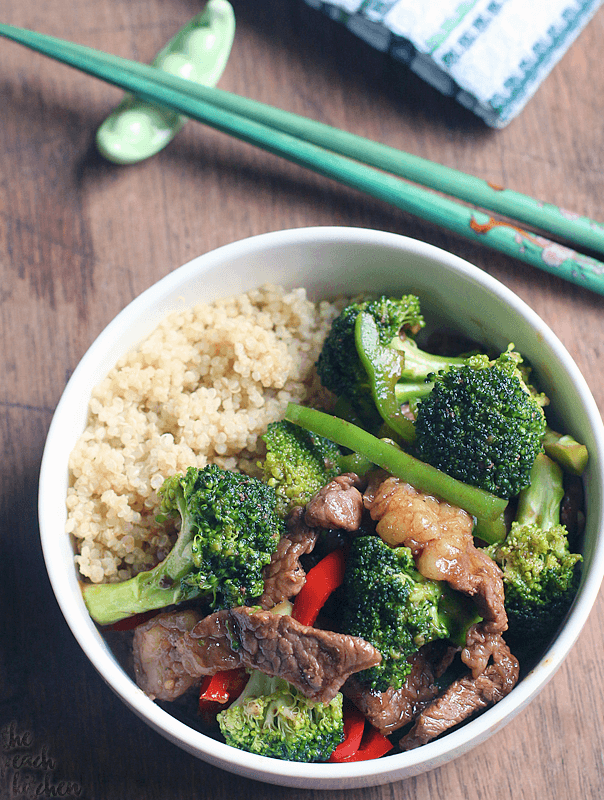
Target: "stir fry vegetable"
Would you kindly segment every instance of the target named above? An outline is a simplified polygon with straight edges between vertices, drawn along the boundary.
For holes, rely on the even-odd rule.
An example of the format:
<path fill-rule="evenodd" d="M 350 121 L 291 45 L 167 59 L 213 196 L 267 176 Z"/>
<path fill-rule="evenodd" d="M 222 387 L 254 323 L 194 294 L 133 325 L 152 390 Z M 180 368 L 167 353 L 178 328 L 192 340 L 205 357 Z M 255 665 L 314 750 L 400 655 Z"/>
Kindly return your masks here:
<path fill-rule="evenodd" d="M 139 685 L 159 700 L 173 700 L 196 687 L 198 721 L 215 728 L 229 745 L 273 758 L 341 764 L 381 757 L 395 750 L 419 746 L 511 692 L 519 677 L 519 658 L 545 647 L 571 605 L 580 577 L 581 555 L 570 552 L 574 534 L 560 518 L 569 474 L 576 483 L 589 461 L 586 448 L 569 435 L 552 430 L 546 419 L 547 398 L 530 383 L 530 368 L 512 345 L 499 355 L 474 352 L 445 356 L 422 349 L 416 340 L 425 325 L 418 297 L 406 296 L 351 303 L 334 322 L 316 367 L 320 378 L 335 397 L 332 413 L 290 402 L 283 419 L 269 425 L 263 437 L 266 453 L 254 478 L 212 465 L 167 478 L 162 488 L 162 523 L 178 523 L 179 531 L 171 553 L 153 569 L 123 583 L 84 587 L 84 597 L 93 619 L 116 630 L 134 628 L 134 664 Z"/>
<path fill-rule="evenodd" d="M 83 597 L 91 616 L 102 626 L 132 615 L 202 597 L 210 598 L 212 606 L 240 605 L 261 594 L 263 589 L 262 568 L 268 564 L 283 532 L 283 522 L 276 512 L 277 498 L 273 489 L 260 480 L 210 465 L 202 470 L 191 468 L 184 474 L 178 474 L 166 479 L 161 489 L 163 519 L 179 518 L 180 530 L 176 542 L 167 557 L 155 567 L 121 583 L 89 584 L 83 587 Z"/>

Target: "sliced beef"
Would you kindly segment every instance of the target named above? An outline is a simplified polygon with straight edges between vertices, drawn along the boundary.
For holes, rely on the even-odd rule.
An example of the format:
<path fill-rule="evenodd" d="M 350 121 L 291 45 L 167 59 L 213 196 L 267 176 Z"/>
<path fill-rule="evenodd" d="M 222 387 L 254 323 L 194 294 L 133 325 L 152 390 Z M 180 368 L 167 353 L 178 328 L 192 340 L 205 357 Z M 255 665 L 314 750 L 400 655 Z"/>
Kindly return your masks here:
<path fill-rule="evenodd" d="M 311 552 L 314 548 L 318 537 L 318 531 L 308 526 L 304 521 L 304 509 L 300 507 L 292 511 L 287 520 L 287 534 L 281 538 L 269 564 L 263 570 L 264 586 L 264 591 L 258 603 L 264 608 L 268 609 L 298 594 L 305 582 L 306 574 L 299 561 L 301 556 Z"/>
<path fill-rule="evenodd" d="M 362 523 L 363 509 L 363 497 L 361 493 L 362 483 L 358 476 L 353 473 L 344 473 L 331 481 L 317 493 L 306 506 L 305 521 L 310 527 L 331 529 L 339 528 L 351 531 L 357 531 Z"/>
<path fill-rule="evenodd" d="M 163 613 L 140 625 L 135 629 L 133 641 L 133 661 L 136 680 L 139 687 L 154 699 L 172 701 L 184 693 L 197 682 L 198 678 L 187 671 L 181 657 L 179 645 L 186 633 L 191 630 L 200 621 L 200 615 L 193 611 L 188 610 L 172 613 Z"/>
<path fill-rule="evenodd" d="M 410 731 L 401 739 L 400 746 L 402 750 L 409 750 L 423 745 L 471 716 L 476 712 L 499 701 L 510 692 L 518 680 L 519 664 L 499 634 L 488 634 L 475 625 L 461 657 L 475 674 L 471 673 L 454 682 L 437 698 L 420 713 Z"/>
<path fill-rule="evenodd" d="M 232 635 L 231 620 L 227 612 L 216 612 L 203 618 L 190 631 L 186 631 L 176 646 L 183 668 L 196 679 L 222 671 L 242 667 L 241 653 L 232 646 Z"/>
<path fill-rule="evenodd" d="M 409 658 L 413 669 L 400 689 L 389 688 L 386 692 L 373 692 L 361 683 L 356 676 L 351 676 L 344 685 L 342 691 L 359 709 L 371 724 L 383 734 L 388 735 L 411 722 L 437 695 L 439 690 L 435 682 L 450 663 L 458 648 L 449 647 L 442 642 L 426 645 Z"/>
<path fill-rule="evenodd" d="M 487 633 L 481 624 L 477 624 L 470 627 L 466 635 L 466 642 L 461 654 L 461 659 L 471 672 L 473 677 L 477 677 L 485 672 L 490 661 L 499 657 L 498 654 L 502 649 L 507 649 L 507 645 L 503 641 L 499 635 Z"/>
<path fill-rule="evenodd" d="M 507 629 L 507 616 L 504 606 L 504 593 L 502 573 L 497 564 L 482 551 L 475 547 L 472 534 L 473 520 L 464 510 L 435 497 L 423 493 L 397 478 L 389 477 L 376 488 L 373 484 L 365 494 L 364 502 L 376 524 L 376 531 L 392 547 L 403 545 L 412 549 L 418 571 L 428 579 L 444 580 L 454 589 L 472 597 L 483 620 L 484 631 L 491 633 L 501 633 Z"/>
<path fill-rule="evenodd" d="M 320 702 L 330 702 L 348 677 L 352 674 L 380 663 L 381 655 L 375 648 L 360 638 L 304 626 L 289 616 L 272 614 L 266 611 L 253 611 L 247 608 L 238 608 L 219 613 L 228 616 L 231 640 L 244 666 L 258 669 L 266 674 L 281 677 L 291 683 L 310 699 Z M 192 636 L 196 637 L 205 624 L 203 620 L 192 632 Z"/>
<path fill-rule="evenodd" d="M 282 677 L 311 699 L 320 702 L 330 702 L 350 675 L 378 664 L 382 655 L 363 639 L 304 626 L 289 616 L 242 607 L 216 612 L 200 620 L 192 618 L 172 619 L 188 612 L 161 615 L 137 629 L 134 641 L 137 684 L 147 693 L 159 699 L 173 699 L 183 693 L 203 676 L 240 666 L 257 669 L 269 675 Z M 159 669 L 153 657 L 159 652 L 166 660 L 166 664 Z"/>

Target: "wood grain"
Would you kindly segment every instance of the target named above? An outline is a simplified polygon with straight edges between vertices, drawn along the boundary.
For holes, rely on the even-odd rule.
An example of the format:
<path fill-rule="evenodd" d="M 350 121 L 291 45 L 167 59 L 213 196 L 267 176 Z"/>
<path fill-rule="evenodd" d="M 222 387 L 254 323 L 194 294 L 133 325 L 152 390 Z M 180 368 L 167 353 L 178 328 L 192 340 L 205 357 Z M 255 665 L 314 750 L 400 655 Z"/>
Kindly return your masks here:
<path fill-rule="evenodd" d="M 193 123 L 158 157 L 134 167 L 114 167 L 95 154 L 94 130 L 121 96 L 115 89 L 3 40 L 0 44 L 0 329 L 3 341 L 0 404 L 2 556 L 0 560 L 0 729 L 0 797 L 26 797 L 46 780 L 88 800 L 183 798 L 314 798 L 317 794 L 255 783 L 224 773 L 182 753 L 132 715 L 102 682 L 76 644 L 52 598 L 37 537 L 36 497 L 39 463 L 52 412 L 73 368 L 99 332 L 137 294 L 190 258 L 226 243 L 271 230 L 314 225 L 350 225 L 388 230 L 425 240 L 467 258 L 517 292 L 550 324 L 578 363 L 601 410 L 604 406 L 603 298 L 483 249 L 286 162 Z M 238 23 L 235 47 L 219 86 L 393 145 L 597 219 L 604 220 L 604 73 L 601 60 L 604 10 L 600 10 L 518 118 L 502 131 L 494 131 L 402 69 L 395 68 L 357 39 L 298 0 L 233 0 Z M 445 767 L 410 780 L 381 787 L 330 793 L 334 800 L 409 800 L 413 798 L 548 800 L 600 799 L 604 783 L 603 676 L 604 608 L 600 598 L 570 657 L 538 699 L 489 741 Z M 200 7 L 185 0 L 46 0 L 3 0 L 1 21 L 42 31 L 147 62 Z M 39 754 L 37 767 L 14 769 L 14 754 Z"/>

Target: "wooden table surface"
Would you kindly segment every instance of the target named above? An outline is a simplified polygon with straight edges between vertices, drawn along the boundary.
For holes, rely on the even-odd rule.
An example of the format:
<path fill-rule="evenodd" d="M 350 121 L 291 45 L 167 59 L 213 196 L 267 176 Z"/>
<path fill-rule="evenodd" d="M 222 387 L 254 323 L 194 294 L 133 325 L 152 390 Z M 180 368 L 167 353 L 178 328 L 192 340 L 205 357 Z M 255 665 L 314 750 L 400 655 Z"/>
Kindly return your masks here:
<path fill-rule="evenodd" d="M 236 777 L 188 756 L 148 728 L 113 695 L 80 651 L 56 604 L 45 571 L 38 538 L 36 498 L 39 465 L 48 425 L 69 375 L 95 337 L 127 303 L 160 278 L 198 254 L 248 236 L 274 230 L 316 225 L 366 226 L 412 236 L 447 249 L 473 262 L 519 294 L 555 331 L 579 365 L 601 409 L 604 405 L 602 297 L 445 233 L 374 200 L 192 122 L 164 152 L 139 166 L 116 167 L 101 159 L 94 147 L 95 129 L 122 95 L 115 89 L 9 42 L 0 40 L 0 319 L 2 334 L 1 512 L 2 516 L 0 656 L 0 798 L 50 796 L 57 793 L 89 800 L 219 798 L 313 798 L 323 793 L 269 786 Z M 604 33 L 604 9 L 600 10 L 515 121 L 496 132 L 404 70 L 394 71 L 381 56 L 299 0 L 234 0 L 238 26 L 235 44 L 220 86 L 401 148 L 603 221 L 604 217 L 604 72 L 601 49 Z M 600 599 L 568 660 L 538 698 L 503 730 L 464 757 L 428 774 L 382 787 L 330 792 L 335 800 L 409 800 L 413 798 L 551 800 L 604 798 L 604 668 L 604 604 Z M 201 6 L 186 0 L 2 0 L 1 21 L 41 31 L 147 62 Z"/>

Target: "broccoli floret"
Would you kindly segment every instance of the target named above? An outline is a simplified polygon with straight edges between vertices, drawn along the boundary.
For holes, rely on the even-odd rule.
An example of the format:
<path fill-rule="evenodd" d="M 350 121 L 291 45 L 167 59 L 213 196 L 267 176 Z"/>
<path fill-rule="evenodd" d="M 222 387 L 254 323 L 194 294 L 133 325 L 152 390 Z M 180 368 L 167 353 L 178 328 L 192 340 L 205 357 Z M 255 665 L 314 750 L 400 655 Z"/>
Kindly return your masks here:
<path fill-rule="evenodd" d="M 505 604 L 508 616 L 510 641 L 534 647 L 553 634 L 571 605 L 578 586 L 582 556 L 570 552 L 566 527 L 560 523 L 560 506 L 564 495 L 562 469 L 545 454 L 538 454 L 532 469 L 530 485 L 520 493 L 516 517 L 504 543 L 487 547 L 486 552 L 502 567 L 505 593 Z"/>
<path fill-rule="evenodd" d="M 379 439 L 360 427 L 344 419 L 310 408 L 288 403 L 285 414 L 286 419 L 319 435 L 324 436 L 353 452 L 353 456 L 344 456 L 339 463 L 341 467 L 348 461 L 348 466 L 343 471 L 355 470 L 359 475 L 369 471 L 368 465 L 374 465 L 407 482 L 420 491 L 435 495 L 452 504 L 459 506 L 476 518 L 481 538 L 490 544 L 505 539 L 506 530 L 502 515 L 508 504 L 507 500 L 486 492 L 482 489 L 466 484 L 418 459 L 386 439 Z"/>
<path fill-rule="evenodd" d="M 416 295 L 405 295 L 400 299 L 383 296 L 375 300 L 353 303 L 347 306 L 333 323 L 317 362 L 318 375 L 323 385 L 350 405 L 365 429 L 377 433 L 384 419 L 384 410 L 376 400 L 384 388 L 376 385 L 386 372 L 394 394 L 392 401 L 400 405 L 424 396 L 433 388 L 427 377 L 436 372 L 466 363 L 465 357 L 440 356 L 421 351 L 413 337 L 426 325 Z M 371 353 L 363 353 L 357 321 L 361 314 L 369 315 L 375 323 L 376 339 Z M 381 349 L 380 355 L 378 368 L 375 375 L 371 365 L 378 365 L 374 355 Z M 407 431 L 402 437 L 407 440 L 411 438 Z"/>
<path fill-rule="evenodd" d="M 561 466 L 564 471 L 572 475 L 581 476 L 587 467 L 589 457 L 588 448 L 568 433 L 560 433 L 547 425 L 545 431 L 542 442 L 544 452 Z M 521 356 L 513 351 L 509 351 L 504 355 L 515 360 L 517 365 L 517 374 L 523 382 L 527 390 L 538 404 L 543 408 L 549 405 L 550 401 L 548 396 L 531 383 L 532 368 L 528 363 L 522 360 Z"/>
<path fill-rule="evenodd" d="M 406 547 L 391 548 L 377 536 L 370 535 L 354 538 L 348 555 L 342 594 L 341 630 L 345 633 L 362 637 L 382 653 L 382 663 L 357 674 L 358 679 L 374 691 L 385 691 L 388 687 L 401 688 L 412 669 L 407 659 L 424 644 L 439 639 L 448 639 L 458 644 L 464 644 L 467 628 L 479 619 L 472 603 L 465 597 L 450 590 L 446 583 L 426 579 L 416 569 L 411 550 Z"/>
<path fill-rule="evenodd" d="M 391 347 L 392 342 L 400 339 L 401 332 L 417 333 L 425 324 L 420 308 L 419 299 L 413 295 L 406 295 L 399 299 L 382 296 L 377 299 L 349 304 L 334 321 L 324 344 L 317 363 L 317 372 L 322 384 L 336 395 L 346 399 L 365 422 L 373 427 L 380 424 L 380 419 L 374 407 L 367 373 L 357 353 L 355 342 L 355 325 L 357 317 L 362 311 L 370 314 L 376 323 L 380 345 Z"/>
<path fill-rule="evenodd" d="M 328 760 L 332 752 L 343 739 L 342 696 L 339 692 L 329 704 L 311 701 L 290 684 L 281 678 L 268 676 L 257 670 L 252 670 L 247 684 L 242 693 L 231 706 L 218 714 L 217 719 L 226 743 L 233 747 L 253 753 L 283 760 L 303 762 L 323 762 Z"/>
<path fill-rule="evenodd" d="M 262 576 L 263 567 L 267 565 L 284 531 L 284 526 L 276 512 L 276 498 L 274 490 L 258 479 L 239 473 L 224 470 L 215 465 L 210 465 L 200 472 L 188 470 L 184 480 L 185 495 L 189 512 L 193 514 L 196 532 L 192 544 L 192 558 L 195 568 L 184 580 L 189 585 L 199 589 L 202 594 L 212 594 L 212 607 L 230 607 L 243 605 L 262 594 L 264 583 Z M 176 511 L 178 507 L 173 505 L 170 481 L 174 483 L 176 499 L 183 479 L 170 478 L 163 494 L 162 510 Z"/>
<path fill-rule="evenodd" d="M 398 338 L 402 329 L 417 331 L 424 327 L 425 323 L 420 308 L 419 299 L 413 295 L 406 295 L 399 299 L 393 299 L 383 296 L 377 299 L 349 304 L 334 321 L 324 344 L 317 363 L 317 370 L 322 384 L 336 395 L 354 399 L 360 386 L 366 385 L 366 374 L 356 355 L 355 341 L 355 326 L 357 315 L 363 311 L 372 315 L 378 328 L 380 344 L 389 345 L 393 339 Z"/>
<path fill-rule="evenodd" d="M 518 370 L 520 356 L 511 347 L 497 359 L 490 362 L 486 356 L 471 356 L 465 366 L 440 372 L 433 376 L 434 388 L 418 405 L 415 427 L 415 448 L 419 458 L 459 480 L 504 498 L 515 496 L 530 482 L 530 471 L 536 456 L 541 450 L 546 425 L 543 409 L 527 390 Z"/>
<path fill-rule="evenodd" d="M 222 469 L 216 465 L 209 465 L 203 469 L 189 468 L 186 473 L 167 478 L 159 491 L 161 501 L 159 521 L 174 517 L 181 519 L 181 528 L 174 546 L 166 558 L 152 569 L 140 573 L 125 582 L 88 585 L 83 588 L 83 597 L 92 618 L 104 625 L 141 612 L 157 609 L 202 596 L 215 608 L 243 605 L 261 595 L 264 587 L 262 569 L 268 563 L 284 531 L 284 522 L 276 512 L 277 499 L 274 489 L 258 479 Z"/>
<path fill-rule="evenodd" d="M 303 429 L 298 426 L 284 420 L 269 424 L 266 432 L 262 437 L 267 447 L 267 455 L 262 465 L 264 481 L 275 490 L 278 500 L 277 511 L 284 517 L 294 506 L 305 506 L 318 491 L 341 472 L 339 465 L 341 454 L 339 447 L 331 441 Z"/>

